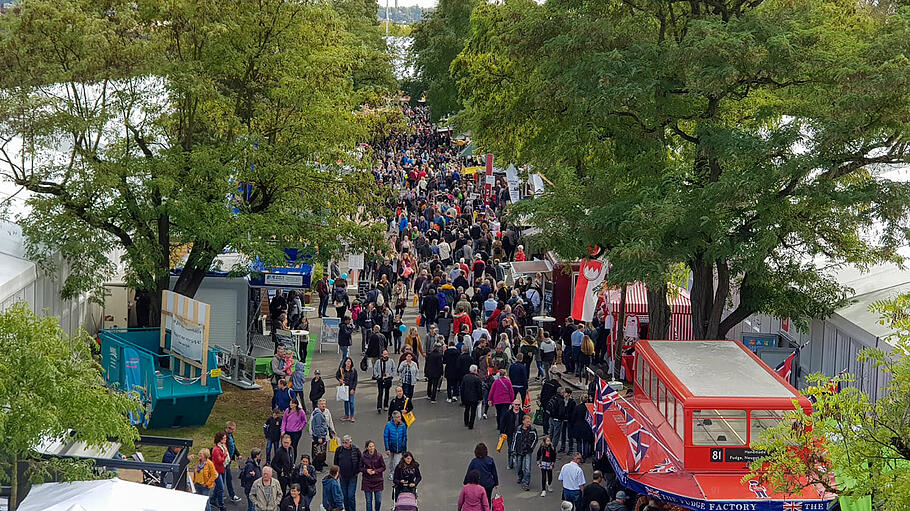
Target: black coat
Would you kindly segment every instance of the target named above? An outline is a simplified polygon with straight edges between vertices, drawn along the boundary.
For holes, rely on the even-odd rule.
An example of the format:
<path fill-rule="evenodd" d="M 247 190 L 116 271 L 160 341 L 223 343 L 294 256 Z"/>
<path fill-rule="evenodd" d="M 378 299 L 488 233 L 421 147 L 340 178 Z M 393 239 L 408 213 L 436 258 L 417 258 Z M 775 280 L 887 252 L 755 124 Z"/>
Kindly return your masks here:
<path fill-rule="evenodd" d="M 581 508 L 583 511 L 587 511 L 591 502 L 599 502 L 601 510 L 606 510 L 607 505 L 611 500 L 607 489 L 597 483 L 592 482 L 591 484 L 586 485 L 582 493 L 582 504 Z"/>
<path fill-rule="evenodd" d="M 360 473 L 361 465 L 360 461 L 361 457 L 361 453 L 358 447 L 352 445 L 350 449 L 345 449 L 344 447 L 340 447 L 335 451 L 334 464 L 338 466 L 340 470 L 340 476 L 344 478 L 354 478 Z"/>
<path fill-rule="evenodd" d="M 374 333 L 376 332 L 370 334 L 365 355 L 368 357 L 373 357 L 375 358 L 380 356 L 382 352 L 386 347 L 387 340 L 385 336 L 380 333 Z"/>
<path fill-rule="evenodd" d="M 422 302 L 421 311 L 426 321 L 433 323 L 435 322 L 439 314 L 439 302 L 435 295 L 427 294 L 423 296 Z"/>
<path fill-rule="evenodd" d="M 438 378 L 443 376 L 443 353 L 438 349 L 433 349 L 426 357 L 424 373 L 427 378 Z"/>
<path fill-rule="evenodd" d="M 311 383 L 311 389 L 309 395 L 311 402 L 317 402 L 325 393 L 325 384 L 323 379 L 319 377 L 318 381 L 314 376 Z"/>
<path fill-rule="evenodd" d="M 251 459 L 247 459 L 246 463 L 240 476 L 241 486 L 246 489 L 251 488 L 254 482 L 262 476 L 261 468 L 255 460 Z"/>
<path fill-rule="evenodd" d="M 461 397 L 464 404 L 474 403 L 475 404 L 479 402 L 483 399 L 483 384 L 479 376 L 473 373 L 469 373 L 462 379 Z"/>
<path fill-rule="evenodd" d="M 458 372 L 460 376 L 465 377 L 469 372 L 470 366 L 474 364 L 474 360 L 470 353 L 463 353 L 459 356 L 457 364 L 458 368 Z"/>
<path fill-rule="evenodd" d="M 295 505 L 293 498 L 289 493 L 283 499 L 280 504 L 279 509 L 281 511 L 309 511 L 309 507 L 307 506 L 306 501 L 302 493 L 300 497 L 297 505 Z"/>
<path fill-rule="evenodd" d="M 274 472 L 275 476 L 285 483 L 283 486 L 287 484 L 290 480 L 291 474 L 293 470 L 293 464 L 289 451 L 282 446 L 278 448 L 271 462 L 271 466 Z"/>
<path fill-rule="evenodd" d="M 391 399 L 389 403 L 388 410 L 388 420 L 391 420 L 393 412 L 398 411 L 403 414 L 409 412 L 413 410 L 413 403 L 410 399 L 405 396 L 399 398 L 396 396 Z"/>
<path fill-rule="evenodd" d="M 313 495 L 316 490 L 317 481 L 316 476 L 316 472 L 313 466 L 309 464 L 308 475 L 306 476 L 301 473 L 299 463 L 294 469 L 291 480 L 292 483 L 298 483 L 301 487 L 301 493 L 304 495 Z"/>
<path fill-rule="evenodd" d="M 443 361 L 445 365 L 445 377 L 451 379 L 456 379 L 460 377 L 458 361 L 460 355 L 459 350 L 453 347 L 448 347 L 443 354 Z"/>

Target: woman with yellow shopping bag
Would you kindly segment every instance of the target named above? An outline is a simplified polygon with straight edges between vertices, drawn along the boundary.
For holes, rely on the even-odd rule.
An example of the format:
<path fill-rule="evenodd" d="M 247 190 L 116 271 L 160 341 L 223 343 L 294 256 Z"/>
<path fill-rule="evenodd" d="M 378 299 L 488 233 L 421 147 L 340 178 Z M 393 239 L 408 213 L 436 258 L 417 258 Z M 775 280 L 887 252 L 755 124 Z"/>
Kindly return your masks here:
<path fill-rule="evenodd" d="M 312 444 L 312 462 L 316 471 L 321 471 L 326 464 L 327 453 L 328 447 L 330 442 L 335 439 L 335 428 L 330 411 L 326 408 L 326 399 L 321 399 L 317 402 L 317 406 L 313 412 L 310 421 L 310 431 L 313 439 Z"/>

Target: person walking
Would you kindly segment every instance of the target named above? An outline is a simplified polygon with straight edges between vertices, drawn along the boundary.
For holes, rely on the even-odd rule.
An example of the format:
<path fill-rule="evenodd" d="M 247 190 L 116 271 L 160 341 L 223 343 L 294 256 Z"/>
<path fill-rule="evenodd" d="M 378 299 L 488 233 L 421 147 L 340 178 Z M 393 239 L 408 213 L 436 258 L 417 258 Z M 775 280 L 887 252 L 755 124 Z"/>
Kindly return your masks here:
<path fill-rule="evenodd" d="M 326 399 L 321 399 L 317 402 L 317 406 L 313 411 L 310 422 L 310 429 L 312 437 L 312 459 L 314 467 L 316 471 L 321 471 L 326 464 L 328 441 L 335 436 L 335 428 L 330 411 L 326 408 Z"/>
<path fill-rule="evenodd" d="M 553 339 L 548 335 L 545 334 L 542 341 L 538 342 L 540 343 L 538 354 L 540 362 L 542 366 L 543 372 L 539 375 L 541 380 L 546 380 L 551 377 L 550 372 L 552 367 L 555 362 L 557 346 Z"/>
<path fill-rule="evenodd" d="M 419 368 L 412 355 L 409 353 L 405 355 L 405 360 L 401 362 L 398 368 L 398 371 L 404 393 L 409 398 L 413 398 L 414 387 L 419 377 Z"/>
<path fill-rule="evenodd" d="M 227 420 L 225 430 L 225 443 L 227 450 L 228 456 L 225 462 L 225 469 L 224 478 L 226 485 L 227 492 L 232 502 L 240 502 L 241 498 L 236 493 L 233 486 L 233 476 L 231 468 L 232 462 L 240 458 L 239 451 L 236 445 L 233 434 L 236 429 L 236 422 Z"/>
<path fill-rule="evenodd" d="M 276 452 L 271 464 L 274 476 L 278 479 L 283 491 L 285 490 L 290 481 L 293 468 L 292 444 L 291 437 L 285 433 L 281 440 L 281 445 Z"/>
<path fill-rule="evenodd" d="M 358 373 L 355 367 L 352 359 L 349 357 L 344 359 L 342 366 L 336 372 L 336 377 L 339 385 L 346 385 L 348 388 L 348 400 L 344 402 L 344 411 L 345 415 L 340 419 L 344 421 L 356 422 L 354 415 L 355 413 L 355 392 L 358 381 Z"/>
<path fill-rule="evenodd" d="M 522 420 L 525 414 L 522 409 L 521 402 L 516 398 L 512 403 L 510 408 L 504 414 L 498 425 L 498 430 L 501 435 L 505 435 L 508 454 L 508 467 L 510 470 L 514 468 L 516 461 L 514 454 L 514 436 L 517 431 L 522 425 Z"/>
<path fill-rule="evenodd" d="M 483 398 L 483 383 L 477 373 L 477 366 L 472 364 L 469 369 L 469 373 L 462 379 L 461 395 L 462 403 L 465 407 L 464 416 L 464 425 L 469 429 L 474 429 L 478 406 Z"/>
<path fill-rule="evenodd" d="M 424 369 L 424 373 L 427 380 L 427 395 L 431 403 L 435 403 L 440 384 L 444 371 L 443 350 L 444 346 L 441 335 L 438 340 L 435 344 L 433 349 L 427 356 Z"/>
<path fill-rule="evenodd" d="M 396 411 L 404 414 L 413 411 L 413 401 L 405 395 L 402 386 L 397 386 L 395 393 L 395 397 L 390 401 L 388 409 L 388 420 L 392 419 L 393 415 Z"/>
<path fill-rule="evenodd" d="M 202 495 L 210 497 L 214 488 L 218 475 L 213 462 L 211 460 L 211 451 L 206 448 L 202 448 L 199 452 L 198 457 L 190 455 L 188 458 L 190 462 L 191 472 L 196 494 Z"/>
<path fill-rule="evenodd" d="M 265 422 L 263 428 L 264 436 L 266 440 L 266 457 L 265 464 L 270 465 L 273 448 L 276 452 L 280 446 L 281 436 L 282 414 L 277 407 L 272 410 L 272 414 Z"/>
<path fill-rule="evenodd" d="M 403 421 L 400 411 L 394 411 L 391 419 L 384 428 L 383 437 L 386 454 L 389 458 L 389 467 L 396 467 L 400 461 L 402 454 L 407 451 L 407 426 Z M 390 479 L 392 478 L 392 474 L 390 474 Z"/>
<path fill-rule="evenodd" d="M 300 485 L 296 483 L 293 483 L 289 485 L 288 493 L 281 502 L 279 509 L 281 511 L 309 511 L 309 507 L 305 499 L 302 494 Z"/>
<path fill-rule="evenodd" d="M 574 408 L 574 402 L 571 398 L 571 390 L 564 387 L 559 387 L 557 395 L 552 397 L 545 408 L 549 417 L 549 434 L 553 440 L 553 442 L 561 452 L 565 452 L 566 444 L 567 423 L 570 413 Z"/>
<path fill-rule="evenodd" d="M 516 356 L 516 360 L 509 367 L 508 372 L 508 376 L 513 388 L 513 390 L 516 394 L 521 396 L 521 401 L 523 404 L 527 397 L 529 374 L 528 367 L 524 362 L 525 355 L 519 352 Z"/>
<path fill-rule="evenodd" d="M 390 360 L 388 350 L 383 350 L 380 359 L 376 361 L 373 367 L 373 378 L 377 383 L 377 413 L 382 413 L 383 409 L 387 409 L 389 405 L 389 396 L 393 378 L 397 372 L 395 363 Z"/>
<path fill-rule="evenodd" d="M 339 480 L 340 468 L 336 465 L 332 465 L 329 469 L 328 473 L 322 480 L 323 489 L 322 506 L 326 511 L 345 511 L 345 501 Z"/>
<path fill-rule="evenodd" d="M 356 511 L 356 500 L 357 478 L 361 471 L 361 453 L 359 449 L 352 444 L 352 439 L 350 435 L 343 435 L 341 446 L 335 451 L 334 460 L 334 465 L 338 466 L 340 471 L 340 477 L 339 482 L 341 486 L 344 497 L 344 508 L 348 511 Z"/>
<path fill-rule="evenodd" d="M 581 492 L 583 491 L 585 483 L 585 476 L 580 464 L 582 460 L 581 454 L 576 452 L 572 454 L 572 459 L 561 468 L 558 478 L 562 483 L 563 487 L 562 499 L 571 502 L 578 510 L 581 502 Z"/>
<path fill-rule="evenodd" d="M 250 497 L 255 511 L 279 511 L 279 507 L 283 497 L 284 492 L 279 481 L 276 481 L 273 475 L 273 469 L 268 466 L 262 468 L 262 476 L 253 483 L 250 492 Z"/>
<path fill-rule="evenodd" d="M 488 404 L 491 406 L 495 406 L 497 415 L 497 426 L 499 424 L 515 397 L 515 393 L 512 386 L 511 382 L 508 377 L 505 369 L 501 369 L 492 384 L 489 391 Z"/>
<path fill-rule="evenodd" d="M 302 409 L 297 398 L 291 401 L 290 406 L 285 412 L 282 419 L 281 430 L 282 435 L 286 434 L 290 436 L 291 440 L 291 454 L 290 459 L 293 460 L 297 459 L 299 452 L 299 442 L 303 432 L 307 424 L 307 416 L 306 411 Z"/>
<path fill-rule="evenodd" d="M 310 455 L 303 454 L 298 465 L 294 469 L 291 479 L 292 483 L 298 485 L 301 493 L 306 503 L 308 509 L 316 493 L 316 472 L 314 468 L 310 463 Z"/>
<path fill-rule="evenodd" d="M 487 496 L 484 487 L 480 485 L 480 473 L 476 470 L 470 470 L 465 477 L 464 485 L 460 494 L 457 506 L 457 511 L 490 511 L 490 500 Z"/>
<path fill-rule="evenodd" d="M 541 486 L 542 490 L 540 496 L 545 497 L 548 491 L 552 492 L 551 486 L 553 478 L 553 469 L 556 459 L 556 449 L 549 436 L 544 436 L 538 449 L 536 458 L 541 472 Z"/>
<path fill-rule="evenodd" d="M 248 502 L 248 511 L 256 511 L 252 500 L 250 497 L 252 485 L 257 480 L 262 477 L 262 470 L 259 464 L 261 456 L 261 450 L 257 448 L 253 448 L 240 474 L 239 478 Z"/>
<path fill-rule="evenodd" d="M 388 341 L 385 335 L 381 333 L 379 325 L 374 325 L 373 329 L 368 338 L 366 346 L 365 355 L 368 360 L 368 370 L 372 370 L 374 365 L 381 355 L 383 351 L 387 350 Z"/>
<path fill-rule="evenodd" d="M 386 469 L 385 463 L 382 453 L 377 450 L 374 442 L 370 440 L 366 442 L 361 458 L 362 488 L 365 495 L 366 511 L 381 511 L 382 495 L 384 488 L 383 473 Z"/>
<path fill-rule="evenodd" d="M 402 493 L 407 492 L 417 495 L 417 487 L 422 479 L 419 467 L 419 463 L 415 460 L 411 452 L 407 451 L 402 454 L 401 460 L 394 470 L 394 486 L 393 499 L 397 500 L 398 495 Z"/>
<path fill-rule="evenodd" d="M 225 489 L 225 480 L 224 476 L 225 470 L 225 463 L 228 459 L 228 455 L 226 443 L 226 435 L 224 431 L 217 431 L 214 437 L 214 445 L 212 449 L 212 461 L 218 474 L 210 499 L 213 505 L 221 511 L 226 511 L 224 499 Z"/>
<path fill-rule="evenodd" d="M 318 401 L 325 395 L 325 384 L 321 377 L 321 373 L 319 369 L 315 369 L 313 378 L 311 381 L 311 386 L 309 396 L 309 398 L 312 404 L 312 409 L 316 409 Z"/>
<path fill-rule="evenodd" d="M 344 279 L 336 279 L 331 294 L 333 304 L 336 310 L 336 316 L 339 318 L 344 318 L 350 305 L 350 300 L 345 287 L 341 286 L 339 281 Z"/>
<path fill-rule="evenodd" d="M 322 277 L 318 282 L 316 287 L 320 302 L 318 310 L 318 318 L 324 318 L 327 314 L 327 309 L 330 299 L 330 294 L 328 282 L 328 274 L 323 273 Z"/>
<path fill-rule="evenodd" d="M 355 326 L 354 327 L 350 316 L 344 316 L 339 327 L 338 338 L 338 344 L 341 355 L 341 361 L 340 365 L 348 358 L 351 345 L 352 345 L 352 338 Z"/>
<path fill-rule="evenodd" d="M 581 496 L 582 505 L 582 509 L 589 510 L 592 503 L 596 502 L 601 510 L 606 510 L 610 501 L 609 492 L 603 485 L 603 473 L 599 470 L 595 470 L 592 475 L 592 483 L 585 486 Z"/>
<path fill-rule="evenodd" d="M 286 365 L 286 361 L 285 350 L 283 346 L 278 346 L 276 352 L 270 362 L 270 368 L 271 372 L 270 381 L 273 391 L 271 407 L 274 408 L 277 406 L 277 402 L 278 384 L 279 380 L 287 378 L 288 374 L 285 369 Z"/>
<path fill-rule="evenodd" d="M 523 490 L 528 491 L 530 486 L 532 459 L 538 439 L 538 433 L 529 415 L 525 415 L 522 420 L 522 425 L 515 433 L 513 450 L 516 461 L 515 464 L 518 474 L 519 482 L 522 486 Z"/>
<path fill-rule="evenodd" d="M 458 365 L 458 359 L 460 352 L 457 348 L 455 340 L 450 340 L 449 345 L 443 354 L 444 371 L 444 375 L 446 379 L 447 389 L 447 397 L 446 402 L 450 403 L 456 401 L 459 396 L 461 377 Z"/>
<path fill-rule="evenodd" d="M 479 473 L 479 483 L 484 489 L 489 502 L 492 498 L 492 491 L 499 486 L 499 480 L 495 462 L 488 454 L 488 449 L 485 443 L 480 442 L 476 445 L 474 451 L 475 456 L 471 461 L 468 466 L 463 484 L 468 484 L 468 476 L 473 470 Z"/>

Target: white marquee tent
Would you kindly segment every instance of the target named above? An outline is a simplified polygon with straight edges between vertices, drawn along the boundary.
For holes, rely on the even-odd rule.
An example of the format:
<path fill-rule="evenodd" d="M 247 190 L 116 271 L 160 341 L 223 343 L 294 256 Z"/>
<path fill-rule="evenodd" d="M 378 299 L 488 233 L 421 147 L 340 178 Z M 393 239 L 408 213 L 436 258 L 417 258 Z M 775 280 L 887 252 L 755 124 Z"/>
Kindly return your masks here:
<path fill-rule="evenodd" d="M 208 501 L 208 497 L 175 490 L 114 479 L 57 483 L 47 483 L 34 486 L 18 508 L 18 511 L 205 511 Z"/>

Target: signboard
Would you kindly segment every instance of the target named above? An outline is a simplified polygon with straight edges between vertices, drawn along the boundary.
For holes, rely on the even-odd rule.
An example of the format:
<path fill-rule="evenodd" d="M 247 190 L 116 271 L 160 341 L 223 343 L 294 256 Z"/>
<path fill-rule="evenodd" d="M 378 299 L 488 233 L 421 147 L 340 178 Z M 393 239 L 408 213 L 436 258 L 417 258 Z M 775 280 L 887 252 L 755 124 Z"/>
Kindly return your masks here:
<path fill-rule="evenodd" d="M 543 194 L 545 188 L 543 180 L 539 174 L 535 173 L 530 175 L 530 181 L 532 185 L 533 191 L 534 196 L 536 197 Z"/>
<path fill-rule="evenodd" d="M 543 307 L 545 315 L 552 315 L 554 288 L 552 283 L 548 282 L 544 284 L 543 303 Z"/>
<path fill-rule="evenodd" d="M 362 303 L 366 299 L 366 295 L 370 288 L 370 282 L 367 280 L 359 280 L 358 283 L 358 289 L 357 293 L 360 300 Z"/>
<path fill-rule="evenodd" d="M 168 290 L 163 290 L 162 295 L 160 338 L 160 348 L 166 353 L 173 354 L 178 363 L 178 367 L 173 368 L 175 374 L 186 377 L 197 377 L 187 366 L 198 368 L 202 386 L 206 386 L 208 374 L 208 362 L 209 326 L 211 309 L 210 305 Z M 198 349 L 198 357 L 194 345 L 199 337 L 196 328 L 201 332 L 201 343 Z M 170 331 L 170 345 L 167 344 L 167 335 Z"/>
<path fill-rule="evenodd" d="M 715 463 L 750 463 L 767 456 L 767 451 L 761 450 L 738 447 L 722 448 L 720 447 L 710 448 L 710 462 Z"/>
<path fill-rule="evenodd" d="M 755 353 L 761 348 L 776 348 L 778 344 L 778 334 L 749 334 L 743 333 L 742 340 L 743 345 Z"/>
<path fill-rule="evenodd" d="M 485 173 L 486 177 L 485 184 L 483 190 L 483 196 L 485 201 L 488 201 L 490 198 L 492 193 L 493 175 L 493 155 L 488 153 L 485 157 Z"/>
<path fill-rule="evenodd" d="M 514 165 L 510 164 L 505 172 L 509 191 L 510 199 L 511 203 L 517 203 L 520 199 L 519 187 L 520 183 L 518 172 Z"/>
<path fill-rule="evenodd" d="M 201 363 L 203 356 L 202 348 L 203 342 L 203 326 L 196 324 L 187 324 L 178 317 L 171 321 L 171 339 L 170 348 L 173 352 L 186 358 Z"/>
<path fill-rule="evenodd" d="M 348 254 L 348 265 L 349 269 L 354 270 L 364 270 L 364 253 L 358 254 Z"/>
<path fill-rule="evenodd" d="M 783 318 L 781 321 L 780 331 L 787 334 L 791 333 L 791 322 L 790 317 L 786 317 L 788 318 Z"/>
<path fill-rule="evenodd" d="M 266 273 L 263 275 L 264 279 L 264 285 L 269 286 L 298 287 L 303 287 L 303 275 L 297 274 L 280 274 Z"/>
<path fill-rule="evenodd" d="M 326 343 L 337 344 L 338 340 L 338 335 L 340 328 L 340 318 L 323 318 L 323 322 L 320 334 L 320 343 Z"/>

